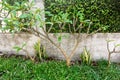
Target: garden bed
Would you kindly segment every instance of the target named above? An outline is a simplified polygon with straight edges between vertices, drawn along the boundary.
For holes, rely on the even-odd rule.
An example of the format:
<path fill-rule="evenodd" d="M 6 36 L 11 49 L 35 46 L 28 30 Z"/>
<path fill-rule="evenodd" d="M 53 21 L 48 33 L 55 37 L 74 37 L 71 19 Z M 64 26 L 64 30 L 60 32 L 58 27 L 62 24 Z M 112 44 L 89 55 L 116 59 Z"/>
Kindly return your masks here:
<path fill-rule="evenodd" d="M 43 63 L 37 62 L 39 63 L 33 63 L 31 60 L 27 59 L 28 60 L 21 58 L 23 57 L 15 57 L 13 56 L 8 58 L 2 57 L 0 59 L 0 80 L 8 80 L 6 79 L 13 80 L 45 80 L 105 80 L 119 80 L 120 78 L 120 65 L 113 63 L 112 63 L 110 67 L 107 67 L 107 62 L 105 61 L 101 61 L 95 62 L 99 65 L 95 66 L 89 65 L 90 66 L 83 64 L 75 63 L 73 66 L 67 67 L 64 61 L 58 61 L 52 60 L 54 61 L 48 61 Z"/>

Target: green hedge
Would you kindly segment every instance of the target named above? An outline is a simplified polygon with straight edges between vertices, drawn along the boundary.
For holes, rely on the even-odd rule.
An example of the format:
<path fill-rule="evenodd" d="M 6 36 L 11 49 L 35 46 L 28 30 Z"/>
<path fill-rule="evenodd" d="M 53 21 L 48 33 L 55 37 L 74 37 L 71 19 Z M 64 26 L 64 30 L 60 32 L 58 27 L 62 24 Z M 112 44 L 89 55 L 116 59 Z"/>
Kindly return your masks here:
<path fill-rule="evenodd" d="M 24 1 L 29 1 L 27 0 L 3 0 L 12 5 L 16 4 L 14 3 L 16 2 L 22 3 Z"/>
<path fill-rule="evenodd" d="M 93 22 L 92 27 L 90 30 L 91 32 L 97 29 L 102 26 L 110 26 L 99 32 L 120 32 L 120 9 L 119 4 L 120 6 L 120 0 L 45 0 L 45 9 L 46 11 L 50 11 L 53 14 L 59 14 L 62 10 L 64 14 L 65 13 L 69 13 L 69 19 L 71 19 L 72 20 L 75 15 L 76 17 L 76 13 L 79 11 L 83 13 L 84 13 L 85 20 L 86 19 L 88 19 L 92 21 Z M 46 15 L 47 21 L 50 21 L 51 19 L 51 17 Z M 54 25 L 55 29 L 59 29 L 57 28 L 59 27 L 55 26 Z M 86 28 L 85 29 L 84 27 L 83 32 L 85 32 Z M 67 29 L 68 29 L 66 25 L 66 31 L 67 33 Z M 77 23 L 78 25 L 79 23 L 79 19 Z M 54 33 L 54 30 L 53 31 Z"/>

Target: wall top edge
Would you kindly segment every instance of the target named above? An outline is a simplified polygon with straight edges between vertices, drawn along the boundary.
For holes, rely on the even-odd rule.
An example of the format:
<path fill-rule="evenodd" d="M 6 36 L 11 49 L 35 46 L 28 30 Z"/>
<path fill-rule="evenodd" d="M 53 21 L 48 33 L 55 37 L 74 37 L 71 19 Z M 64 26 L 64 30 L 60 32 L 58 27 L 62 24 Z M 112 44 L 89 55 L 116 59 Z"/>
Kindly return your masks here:
<path fill-rule="evenodd" d="M 95 33 L 92 35 L 97 34 L 120 34 L 120 33 Z M 21 32 L 19 33 L 14 33 L 15 34 L 31 34 L 33 33 Z M 48 33 L 51 34 L 74 34 L 72 33 Z M 6 32 L 7 33 L 0 32 L 0 34 L 14 34 L 12 33 Z M 85 33 L 74 33 L 77 34 L 87 34 Z"/>

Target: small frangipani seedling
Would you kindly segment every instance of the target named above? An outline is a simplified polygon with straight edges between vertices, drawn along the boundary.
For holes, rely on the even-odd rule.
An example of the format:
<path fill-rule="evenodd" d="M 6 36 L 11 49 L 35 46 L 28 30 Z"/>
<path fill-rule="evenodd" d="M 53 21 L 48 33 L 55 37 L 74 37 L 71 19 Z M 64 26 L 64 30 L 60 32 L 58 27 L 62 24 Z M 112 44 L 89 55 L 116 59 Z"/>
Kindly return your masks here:
<path fill-rule="evenodd" d="M 26 56 L 29 57 L 33 62 L 34 60 L 34 58 L 30 55 L 26 49 L 24 49 L 27 44 L 25 43 L 27 42 L 22 42 L 24 43 L 20 46 L 14 46 L 13 49 L 15 49 L 18 54 L 21 50 L 26 53 Z"/>
<path fill-rule="evenodd" d="M 110 48 L 110 42 L 113 42 L 115 40 L 105 40 L 107 41 L 107 45 L 108 55 L 108 67 L 109 67 L 111 63 L 111 59 L 110 61 L 111 57 L 111 55 L 114 53 L 120 53 L 120 50 L 116 50 L 117 47 L 120 47 L 120 44 L 115 44 L 113 48 L 113 50 L 110 50 L 109 46 Z"/>

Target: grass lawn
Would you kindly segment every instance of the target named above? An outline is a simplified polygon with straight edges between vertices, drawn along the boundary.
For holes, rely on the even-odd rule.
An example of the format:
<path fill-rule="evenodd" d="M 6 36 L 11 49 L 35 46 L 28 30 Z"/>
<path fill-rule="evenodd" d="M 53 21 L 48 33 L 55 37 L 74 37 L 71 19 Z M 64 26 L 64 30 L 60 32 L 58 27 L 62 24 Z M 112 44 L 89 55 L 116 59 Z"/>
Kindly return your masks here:
<path fill-rule="evenodd" d="M 120 65 L 116 64 L 111 64 L 111 65 L 108 69 L 107 64 L 107 62 L 105 61 L 100 61 L 96 63 L 98 63 L 97 66 L 89 66 L 81 64 L 75 64 L 70 67 L 67 67 L 64 61 L 51 61 L 39 63 L 34 63 L 29 60 L 26 60 L 22 58 L 17 58 L 13 57 L 9 58 L 4 58 L 0 57 L 0 80 L 120 80 Z"/>

